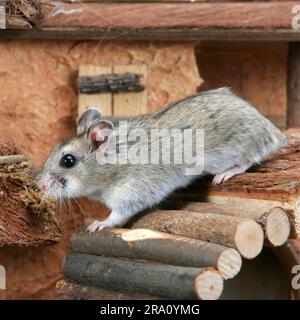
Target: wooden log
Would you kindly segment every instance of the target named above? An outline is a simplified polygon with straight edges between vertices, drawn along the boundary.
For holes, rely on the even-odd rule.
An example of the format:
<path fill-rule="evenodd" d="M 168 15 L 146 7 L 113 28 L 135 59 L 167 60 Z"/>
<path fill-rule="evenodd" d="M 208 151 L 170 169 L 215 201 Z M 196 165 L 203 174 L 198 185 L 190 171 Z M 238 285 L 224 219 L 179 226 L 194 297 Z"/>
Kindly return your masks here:
<path fill-rule="evenodd" d="M 130 292 L 135 293 L 140 293 L 169 298 L 184 299 L 193 299 L 214 300 L 219 298 L 223 289 L 223 280 L 220 274 L 214 269 L 181 267 L 162 264 L 113 258 L 74 252 L 69 255 L 65 262 L 63 270 L 65 277 L 72 281 L 86 285 L 91 285 L 109 290 Z"/>
<path fill-rule="evenodd" d="M 289 128 L 294 127 L 300 127 L 300 44 L 295 42 L 289 44 L 288 64 L 287 85 L 287 124 Z"/>
<path fill-rule="evenodd" d="M 160 205 L 163 209 L 168 209 L 177 210 L 179 209 L 197 212 L 206 213 L 218 214 L 253 219 L 260 223 L 264 230 L 267 243 L 273 246 L 281 246 L 288 240 L 291 230 L 291 226 L 288 214 L 286 211 L 279 207 L 275 207 L 263 212 L 253 207 L 245 209 L 242 209 L 238 206 L 230 206 L 214 204 L 213 203 L 201 202 L 177 201 L 168 200 Z"/>
<path fill-rule="evenodd" d="M 8 156 L 0 156 L 0 165 L 12 163 L 19 163 L 25 161 L 26 161 L 26 159 L 24 155 L 10 155 Z"/>
<path fill-rule="evenodd" d="M 225 246 L 235 248 L 245 258 L 251 259 L 257 256 L 261 251 L 263 246 L 264 238 L 263 230 L 259 224 L 253 220 L 236 217 L 213 214 L 178 210 L 158 210 L 149 213 L 141 217 L 131 225 L 134 228 L 146 228 L 181 235 L 215 243 Z"/>
<path fill-rule="evenodd" d="M 93 234 L 85 232 L 81 232 L 74 234 L 71 240 L 73 251 L 106 256 L 153 260 L 173 265 L 192 267 L 215 267 L 225 279 L 233 278 L 240 270 L 242 262 L 239 254 L 235 249 L 223 247 L 223 246 L 194 239 L 146 229 L 116 229 L 105 229 L 101 232 Z"/>
<path fill-rule="evenodd" d="M 60 280 L 56 285 L 55 292 L 54 292 L 56 300 L 156 300 L 161 299 L 161 297 L 157 297 L 146 295 L 125 293 L 121 292 L 117 292 L 106 290 L 102 288 L 98 288 L 91 286 L 85 286 L 70 282 L 66 282 L 65 280 Z"/>
<path fill-rule="evenodd" d="M 113 74 L 90 76 L 82 76 L 78 78 L 78 88 L 80 93 L 92 94 L 93 93 L 105 93 L 110 92 L 114 93 L 127 92 L 139 92 L 144 90 L 144 86 L 140 84 L 140 80 L 143 76 L 139 74 L 129 73 L 125 73 L 123 74 Z"/>

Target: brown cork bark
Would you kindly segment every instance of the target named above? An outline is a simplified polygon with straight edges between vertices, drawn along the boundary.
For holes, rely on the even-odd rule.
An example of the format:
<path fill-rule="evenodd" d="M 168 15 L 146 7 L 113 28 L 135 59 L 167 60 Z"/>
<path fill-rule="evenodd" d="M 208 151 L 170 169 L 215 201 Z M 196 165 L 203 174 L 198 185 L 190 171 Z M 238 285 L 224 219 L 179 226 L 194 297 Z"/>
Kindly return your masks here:
<path fill-rule="evenodd" d="M 143 216 L 133 223 L 132 228 L 146 228 L 181 235 L 215 243 L 237 249 L 242 256 L 249 259 L 253 258 L 261 252 L 264 238 L 263 231 L 259 224 L 250 219 L 244 219 L 237 217 L 227 216 L 207 213 L 203 213 L 179 210 L 158 210 Z"/>
<path fill-rule="evenodd" d="M 61 230 L 58 225 L 56 218 L 56 208 L 55 203 L 51 200 L 43 200 L 43 194 L 37 189 L 33 164 L 26 159 L 23 155 L 14 154 L 19 148 L 13 147 L 11 143 L 4 142 L 0 142 L 0 246 L 7 245 L 17 245 L 21 246 L 30 245 L 37 245 L 60 240 L 61 236 Z M 6 154 L 11 152 L 13 154 Z"/>
<path fill-rule="evenodd" d="M 78 252 L 116 257 L 121 257 L 137 259 L 144 259 L 156 261 L 174 265 L 193 267 L 215 267 L 220 273 L 224 279 L 233 278 L 240 270 L 242 262 L 239 254 L 235 249 L 224 247 L 219 245 L 181 236 L 145 229 L 105 229 L 101 232 L 92 234 L 85 232 L 80 232 L 74 235 L 71 241 L 73 251 Z"/>
<path fill-rule="evenodd" d="M 220 274 L 213 269 L 181 267 L 155 263 L 129 260 L 98 256 L 88 254 L 73 252 L 67 258 L 64 265 L 64 274 L 67 279 L 86 285 L 90 285 L 111 290 L 146 294 L 168 298 L 185 299 L 218 299 L 222 293 L 223 287 L 223 280 Z"/>

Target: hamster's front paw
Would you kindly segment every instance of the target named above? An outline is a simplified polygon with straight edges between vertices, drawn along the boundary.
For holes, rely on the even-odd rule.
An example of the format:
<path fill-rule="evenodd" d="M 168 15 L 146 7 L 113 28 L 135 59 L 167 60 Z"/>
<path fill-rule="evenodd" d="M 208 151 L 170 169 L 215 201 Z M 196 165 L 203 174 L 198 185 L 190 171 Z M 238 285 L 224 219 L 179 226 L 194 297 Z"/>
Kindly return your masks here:
<path fill-rule="evenodd" d="M 112 227 L 105 221 L 96 221 L 98 220 L 95 221 L 88 226 L 86 230 L 87 231 L 90 233 L 92 233 L 103 230 L 105 228 Z"/>

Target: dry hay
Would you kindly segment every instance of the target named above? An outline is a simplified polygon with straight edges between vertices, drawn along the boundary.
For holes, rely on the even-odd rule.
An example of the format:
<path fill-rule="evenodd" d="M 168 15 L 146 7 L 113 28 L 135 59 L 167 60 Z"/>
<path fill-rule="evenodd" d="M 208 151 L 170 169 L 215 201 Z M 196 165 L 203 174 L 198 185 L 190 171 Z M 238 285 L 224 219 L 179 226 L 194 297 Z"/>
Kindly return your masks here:
<path fill-rule="evenodd" d="M 42 200 L 42 194 L 38 189 L 35 183 L 36 178 L 34 173 L 34 169 L 32 163 L 28 161 L 0 165 L 0 246 L 7 245 L 36 245 L 51 241 L 59 241 L 61 234 L 55 216 L 56 207 L 55 202 L 48 200 Z M 7 142 L 0 142 L 0 156 L 6 155 L 19 154 L 19 150 L 14 144 Z"/>

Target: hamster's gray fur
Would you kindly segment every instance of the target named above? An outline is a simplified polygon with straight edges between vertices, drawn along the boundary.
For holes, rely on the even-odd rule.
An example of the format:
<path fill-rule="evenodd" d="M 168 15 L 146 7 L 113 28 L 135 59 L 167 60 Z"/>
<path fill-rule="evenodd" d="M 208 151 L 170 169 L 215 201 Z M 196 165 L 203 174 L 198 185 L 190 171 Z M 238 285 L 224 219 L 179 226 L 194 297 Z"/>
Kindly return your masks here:
<path fill-rule="evenodd" d="M 89 109 L 81 117 L 78 123 L 78 135 L 56 146 L 46 162 L 42 171 L 39 186 L 47 195 L 59 198 L 63 196 L 70 197 L 86 196 L 92 199 L 103 202 L 112 210 L 110 215 L 105 221 L 96 221 L 87 228 L 92 232 L 107 227 L 121 226 L 138 212 L 157 204 L 177 188 L 185 186 L 196 177 L 185 173 L 187 165 L 169 164 L 98 164 L 96 157 L 96 149 L 111 143 L 103 139 L 104 131 L 110 132 L 107 136 L 116 136 L 117 130 L 110 121 L 101 119 L 101 113 L 95 109 Z M 286 144 L 286 138 L 277 128 L 246 101 L 238 97 L 226 88 L 221 88 L 194 95 L 172 104 L 164 109 L 153 113 L 132 118 L 128 123 L 128 131 L 141 128 L 149 132 L 152 128 L 167 129 L 204 129 L 204 170 L 201 174 L 211 174 L 215 176 L 213 182 L 220 183 L 237 174 L 241 174 L 254 164 L 258 163 L 267 156 Z M 76 160 L 75 165 L 67 169 L 62 162 L 62 157 L 70 155 Z M 122 153 L 122 147 L 125 142 L 120 138 L 118 142 L 118 152 Z M 148 142 L 148 149 L 154 147 Z"/>

